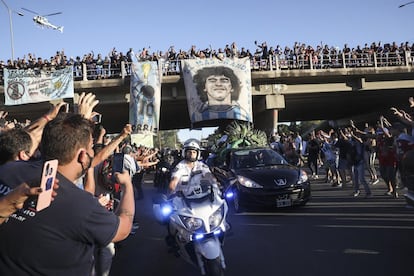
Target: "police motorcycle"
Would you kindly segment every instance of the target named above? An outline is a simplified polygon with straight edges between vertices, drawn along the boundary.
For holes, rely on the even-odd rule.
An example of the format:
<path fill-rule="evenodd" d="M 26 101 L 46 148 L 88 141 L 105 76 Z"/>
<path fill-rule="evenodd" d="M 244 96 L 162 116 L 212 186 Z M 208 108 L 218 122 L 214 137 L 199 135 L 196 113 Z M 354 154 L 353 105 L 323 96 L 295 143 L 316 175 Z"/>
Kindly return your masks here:
<path fill-rule="evenodd" d="M 172 171 L 175 161 L 171 151 L 169 150 L 165 150 L 167 151 L 164 151 L 161 157 L 161 162 L 158 163 L 156 169 L 154 180 L 154 185 L 159 193 L 167 193 Z"/>
<path fill-rule="evenodd" d="M 202 275 L 215 276 L 224 275 L 224 269 L 226 268 L 224 255 L 222 249 L 226 230 L 229 230 L 229 225 L 226 221 L 226 216 L 228 211 L 228 207 L 224 198 L 218 187 L 217 179 L 210 173 L 203 173 L 200 171 L 194 171 L 189 177 L 188 182 L 181 183 L 182 190 L 176 192 L 168 198 L 166 195 L 158 195 L 158 198 L 154 198 L 153 209 L 157 221 L 163 224 L 167 224 L 169 235 L 166 240 L 169 245 L 175 250 L 176 255 L 181 257 L 186 261 L 199 268 Z"/>

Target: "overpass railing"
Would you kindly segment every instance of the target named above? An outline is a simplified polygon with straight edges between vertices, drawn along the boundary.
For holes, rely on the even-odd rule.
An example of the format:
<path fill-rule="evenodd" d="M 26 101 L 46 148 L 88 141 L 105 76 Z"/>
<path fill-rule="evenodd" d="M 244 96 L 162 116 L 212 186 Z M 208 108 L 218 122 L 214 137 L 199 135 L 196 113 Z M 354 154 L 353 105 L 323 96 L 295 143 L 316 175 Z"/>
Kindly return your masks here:
<path fill-rule="evenodd" d="M 305 54 L 293 55 L 275 54 L 271 55 L 266 59 L 259 57 L 251 57 L 251 71 L 271 71 L 294 70 L 305 70 L 340 69 L 353 68 L 372 67 L 372 68 L 401 66 L 410 67 L 414 66 L 414 52 L 406 51 L 400 54 L 395 52 L 381 53 L 364 53 L 360 54 L 350 53 L 318 54 Z M 131 63 L 122 60 L 119 64 L 114 64 L 98 65 L 95 63 L 82 63 L 77 65 L 73 65 L 74 81 L 82 81 L 113 78 L 124 78 L 131 75 Z M 179 75 L 181 71 L 181 59 L 169 60 L 160 59 L 161 69 L 163 75 Z M 3 84 L 3 69 L 0 67 L 0 80 Z M 59 67 L 49 67 L 42 70 L 48 70 L 52 71 Z"/>

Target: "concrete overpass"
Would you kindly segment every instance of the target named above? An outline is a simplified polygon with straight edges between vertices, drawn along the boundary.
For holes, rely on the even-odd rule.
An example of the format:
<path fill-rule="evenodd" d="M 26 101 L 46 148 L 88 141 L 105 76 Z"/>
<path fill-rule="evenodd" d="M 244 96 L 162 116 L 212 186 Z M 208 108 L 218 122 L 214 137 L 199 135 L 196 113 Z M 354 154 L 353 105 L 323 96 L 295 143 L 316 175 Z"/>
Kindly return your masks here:
<path fill-rule="evenodd" d="M 381 115 L 390 116 L 389 108 L 393 106 L 408 110 L 408 98 L 414 95 L 414 68 L 411 64 L 402 66 L 319 69 L 282 70 L 262 71 L 252 71 L 253 116 L 255 128 L 271 131 L 278 122 L 304 121 L 315 120 L 338 120 L 346 118 L 351 118 L 363 120 L 375 120 Z M 92 80 L 75 81 L 75 93 L 92 92 L 96 94 L 100 102 L 96 110 L 103 114 L 103 123 L 109 132 L 117 132 L 128 120 L 129 76 L 116 79 Z M 162 94 L 160 124 L 160 130 L 190 128 L 184 84 L 180 74 L 171 76 L 163 76 L 162 83 Z M 27 118 L 32 119 L 39 117 L 47 111 L 50 104 L 46 103 L 30 104 L 18 106 L 4 106 L 4 94 L 0 100 L 0 110 L 7 110 L 12 118 L 23 120 Z M 0 94 L 4 93 L 4 87 L 0 85 Z"/>

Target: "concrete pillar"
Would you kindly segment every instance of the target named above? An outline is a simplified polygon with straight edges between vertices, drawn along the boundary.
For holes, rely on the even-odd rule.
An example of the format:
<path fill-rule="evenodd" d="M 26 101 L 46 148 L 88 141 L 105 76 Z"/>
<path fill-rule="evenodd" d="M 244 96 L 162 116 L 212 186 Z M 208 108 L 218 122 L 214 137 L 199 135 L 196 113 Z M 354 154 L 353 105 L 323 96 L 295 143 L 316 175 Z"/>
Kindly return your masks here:
<path fill-rule="evenodd" d="M 345 53 L 342 53 L 343 69 L 344 68 L 346 68 L 346 62 Z"/>
<path fill-rule="evenodd" d="M 275 55 L 275 61 L 276 71 L 280 71 L 279 60 L 279 55 Z"/>
<path fill-rule="evenodd" d="M 86 63 L 82 63 L 82 69 L 83 81 L 87 81 L 88 80 L 87 77 L 87 72 L 88 74 L 87 69 Z"/>
<path fill-rule="evenodd" d="M 278 109 L 274 109 L 272 110 L 273 112 L 273 133 L 277 132 L 278 128 Z"/>
<path fill-rule="evenodd" d="M 121 78 L 124 79 L 127 74 L 126 72 L 125 61 L 121 61 Z"/>

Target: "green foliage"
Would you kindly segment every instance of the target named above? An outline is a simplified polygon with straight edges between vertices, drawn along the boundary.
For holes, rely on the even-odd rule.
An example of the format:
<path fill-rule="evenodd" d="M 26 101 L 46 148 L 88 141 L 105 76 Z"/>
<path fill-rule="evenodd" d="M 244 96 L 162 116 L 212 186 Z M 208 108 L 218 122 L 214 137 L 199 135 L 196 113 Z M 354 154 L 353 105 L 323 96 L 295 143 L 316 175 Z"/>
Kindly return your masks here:
<path fill-rule="evenodd" d="M 212 150 L 217 153 L 217 154 L 220 159 L 224 158 L 227 151 L 232 148 L 248 147 L 259 146 L 264 146 L 268 145 L 267 136 L 264 131 L 259 130 L 253 128 L 251 124 L 243 122 L 234 121 L 226 127 L 224 131 L 219 131 L 209 136 L 208 140 L 213 143 Z M 223 139 L 226 135 L 228 139 Z"/>
<path fill-rule="evenodd" d="M 169 147 L 167 148 L 175 149 L 178 143 L 178 130 L 167 130 L 163 131 L 159 131 L 157 136 L 154 139 L 154 146 L 158 148 L 164 148 Z"/>

